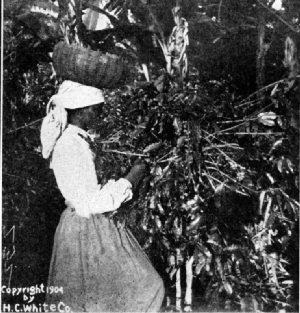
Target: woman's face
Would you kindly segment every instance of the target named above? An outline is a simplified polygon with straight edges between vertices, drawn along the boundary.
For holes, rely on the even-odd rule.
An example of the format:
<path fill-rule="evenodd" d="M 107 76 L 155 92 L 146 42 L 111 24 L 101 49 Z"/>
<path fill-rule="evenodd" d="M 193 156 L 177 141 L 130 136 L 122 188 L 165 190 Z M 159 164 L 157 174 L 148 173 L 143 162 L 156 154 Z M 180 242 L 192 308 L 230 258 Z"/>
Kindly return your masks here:
<path fill-rule="evenodd" d="M 102 105 L 104 104 L 97 104 L 95 105 L 94 105 L 83 108 L 79 114 L 80 114 L 79 118 L 81 122 L 83 127 L 86 129 L 90 129 L 95 128 L 100 121 L 102 112 Z"/>

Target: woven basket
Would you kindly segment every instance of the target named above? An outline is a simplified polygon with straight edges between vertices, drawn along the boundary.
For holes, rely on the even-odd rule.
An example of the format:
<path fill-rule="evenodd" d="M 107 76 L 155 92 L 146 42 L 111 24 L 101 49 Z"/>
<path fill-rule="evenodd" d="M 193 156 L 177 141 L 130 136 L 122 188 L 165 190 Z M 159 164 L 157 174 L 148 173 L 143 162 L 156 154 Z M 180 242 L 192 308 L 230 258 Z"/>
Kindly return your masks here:
<path fill-rule="evenodd" d="M 53 53 L 53 65 L 57 75 L 63 78 L 98 88 L 113 88 L 122 83 L 124 76 L 125 68 L 125 64 L 117 55 L 105 54 L 99 51 L 94 51 L 90 49 L 79 46 L 75 44 L 70 45 L 65 42 L 60 42 L 55 45 Z"/>

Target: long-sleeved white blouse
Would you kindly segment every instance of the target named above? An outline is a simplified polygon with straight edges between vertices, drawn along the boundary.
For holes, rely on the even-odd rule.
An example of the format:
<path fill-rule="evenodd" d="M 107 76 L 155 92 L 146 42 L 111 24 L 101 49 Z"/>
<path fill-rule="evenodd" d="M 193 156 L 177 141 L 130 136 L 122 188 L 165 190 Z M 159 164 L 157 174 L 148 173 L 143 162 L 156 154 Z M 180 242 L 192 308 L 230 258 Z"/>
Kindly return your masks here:
<path fill-rule="evenodd" d="M 116 181 L 111 180 L 102 187 L 98 182 L 95 167 L 94 156 L 86 139 L 89 135 L 86 131 L 76 126 L 69 124 L 66 129 L 58 140 L 53 151 L 51 163 L 50 165 L 53 170 L 59 188 L 66 201 L 67 205 L 73 207 L 79 215 L 87 218 L 92 214 L 102 213 L 116 210 L 120 207 L 121 203 L 132 199 L 132 186 L 130 182 L 123 178 Z"/>

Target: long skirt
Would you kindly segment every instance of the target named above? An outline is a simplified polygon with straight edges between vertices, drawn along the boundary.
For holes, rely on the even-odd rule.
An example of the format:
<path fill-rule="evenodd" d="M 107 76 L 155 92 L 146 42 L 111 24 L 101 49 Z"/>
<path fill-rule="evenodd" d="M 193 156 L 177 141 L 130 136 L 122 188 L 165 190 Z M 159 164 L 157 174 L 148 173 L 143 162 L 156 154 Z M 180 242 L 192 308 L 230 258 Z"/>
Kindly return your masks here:
<path fill-rule="evenodd" d="M 159 312 L 164 296 L 164 286 L 161 278 L 151 264 L 148 258 L 130 231 L 125 228 L 117 227 L 114 221 L 102 214 L 94 215 L 88 219 L 77 215 L 74 209 L 68 208 L 62 214 L 55 236 L 48 282 L 48 292 L 46 298 L 46 304 L 69 308 L 74 312 Z"/>

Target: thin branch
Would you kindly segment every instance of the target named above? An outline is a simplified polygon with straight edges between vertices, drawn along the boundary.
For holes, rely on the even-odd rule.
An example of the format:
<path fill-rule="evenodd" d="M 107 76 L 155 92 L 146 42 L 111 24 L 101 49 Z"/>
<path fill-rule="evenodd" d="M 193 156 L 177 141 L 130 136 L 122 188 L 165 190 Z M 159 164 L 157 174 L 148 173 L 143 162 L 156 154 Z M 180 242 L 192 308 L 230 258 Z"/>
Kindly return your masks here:
<path fill-rule="evenodd" d="M 201 150 L 204 152 L 212 149 L 216 149 L 216 147 L 221 148 L 230 148 L 240 150 L 244 150 L 244 148 L 240 147 L 238 144 L 234 143 L 233 144 L 229 144 L 217 145 L 206 147 L 205 147 Z"/>
<path fill-rule="evenodd" d="M 213 135 L 213 139 L 214 139 L 226 145 L 227 144 L 229 143 L 221 139 L 214 136 Z M 203 128 L 202 131 L 208 135 L 210 135 L 210 133 L 209 132 L 204 130 Z M 208 142 L 213 143 L 211 141 Z"/>
<path fill-rule="evenodd" d="M 207 169 L 210 169 L 218 172 L 222 175 L 224 176 L 233 182 L 239 185 L 243 188 L 248 190 L 252 192 L 254 192 L 256 191 L 252 189 L 248 187 L 247 187 L 240 183 L 236 181 L 236 180 L 225 173 L 218 168 L 212 167 L 213 166 L 208 166 Z"/>
<path fill-rule="evenodd" d="M 279 80 L 268 85 L 258 90 L 251 94 L 246 98 L 242 101 L 240 105 L 236 106 L 236 108 L 239 108 L 247 104 L 243 102 L 245 101 L 261 92 L 262 91 L 274 86 L 277 84 L 284 83 L 282 82 L 290 81 L 291 79 L 287 78 L 286 78 Z M 292 80 L 295 80 L 296 78 L 300 78 L 300 74 L 295 77 L 294 76 Z"/>
<path fill-rule="evenodd" d="M 3 175 L 8 176 L 13 178 L 17 178 L 23 180 L 27 180 L 25 178 L 20 176 L 6 173 L 3 173 Z"/>
<path fill-rule="evenodd" d="M 270 8 L 269 7 L 258 0 L 258 3 L 263 7 L 268 10 L 268 11 L 274 15 L 283 23 L 290 29 L 294 32 L 299 33 L 300 31 L 300 29 L 294 27 L 290 24 L 283 18 L 272 9 Z"/>
<path fill-rule="evenodd" d="M 157 161 L 157 163 L 161 163 L 172 162 L 178 160 L 179 160 L 182 158 L 178 156 L 173 156 L 175 157 L 171 157 L 167 159 L 159 161 Z"/>
<path fill-rule="evenodd" d="M 206 139 L 213 136 L 221 134 L 224 134 L 224 132 L 228 132 L 230 130 L 234 130 L 232 129 L 238 128 L 243 125 L 250 121 L 257 119 L 258 118 L 254 118 L 253 116 L 258 114 L 264 111 L 270 107 L 271 105 L 272 107 L 272 103 L 266 106 L 258 111 L 255 112 L 250 115 L 248 119 L 244 120 L 244 122 L 226 129 L 221 130 L 212 134 L 210 134 L 204 139 Z M 240 133 L 231 133 L 232 134 L 242 134 Z M 231 134 L 229 133 L 227 133 L 227 134 Z"/>
<path fill-rule="evenodd" d="M 235 123 L 247 121 L 244 119 L 238 119 L 240 120 L 235 120 L 225 121 L 215 122 L 218 124 L 226 124 Z M 258 119 L 257 117 L 255 118 L 250 118 L 246 120 L 248 121 L 253 121 Z"/>
<path fill-rule="evenodd" d="M 207 178 L 209 182 L 209 183 L 214 191 L 216 190 L 216 189 L 211 180 L 211 178 L 215 178 L 213 177 L 209 174 L 207 173 L 203 173 L 203 176 L 204 174 Z"/>
<path fill-rule="evenodd" d="M 157 162 L 163 161 L 165 157 L 166 157 L 172 153 L 173 151 L 172 150 L 170 151 L 163 156 L 159 159 L 158 158 Z"/>
<path fill-rule="evenodd" d="M 232 130 L 238 128 L 242 126 L 248 122 L 250 121 L 246 120 L 244 122 L 239 124 L 223 130 L 218 131 L 212 134 L 208 135 L 205 139 L 217 135 L 221 133 L 226 132 L 230 130 Z"/>
<path fill-rule="evenodd" d="M 214 161 L 212 157 L 210 155 L 210 158 L 212 161 L 205 160 L 206 164 L 207 163 L 213 164 L 216 168 L 219 168 L 218 164 L 215 162 Z"/>
<path fill-rule="evenodd" d="M 15 132 L 21 129 L 23 129 L 31 126 L 37 123 L 38 122 L 39 122 L 44 118 L 40 118 L 40 119 L 34 121 L 28 124 L 26 124 L 22 126 L 12 130 L 9 131 L 5 134 L 10 134 Z"/>
<path fill-rule="evenodd" d="M 264 112 L 268 109 L 273 106 L 273 103 L 271 103 L 266 106 L 257 111 L 256 111 L 251 114 L 250 113 L 250 118 L 251 116 L 253 117 L 254 115 L 258 115 L 260 113 Z"/>
<path fill-rule="evenodd" d="M 274 189 L 272 188 L 271 190 L 279 190 L 285 197 L 291 201 L 300 208 L 300 204 L 299 202 L 292 198 L 280 188 L 274 188 Z"/>
<path fill-rule="evenodd" d="M 235 107 L 235 108 L 239 108 L 244 106 L 247 105 L 253 106 L 254 105 L 260 102 L 263 98 L 264 97 L 258 98 L 256 98 L 252 100 L 246 101 L 246 100 L 250 99 L 248 98 L 252 96 L 251 95 L 249 96 L 240 102 L 242 103 L 236 106 Z M 244 102 L 245 101 L 247 102 Z"/>
<path fill-rule="evenodd" d="M 149 155 L 144 154 L 140 154 L 136 153 L 126 152 L 110 149 L 107 149 L 103 150 L 103 152 L 110 153 L 114 153 L 130 156 L 145 157 L 149 157 Z"/>
<path fill-rule="evenodd" d="M 119 145 L 120 141 L 119 143 L 119 139 L 114 139 L 116 140 L 103 140 L 99 141 L 99 142 L 95 140 L 96 143 L 99 144 L 97 143 L 102 144 L 114 144 L 118 143 Z"/>
<path fill-rule="evenodd" d="M 223 184 L 223 186 L 228 188 L 229 189 L 234 191 L 240 194 L 247 196 L 249 196 L 248 194 L 244 193 L 243 192 L 232 187 L 231 187 L 218 179 L 206 173 L 202 174 L 205 175 L 208 179 L 208 176 L 212 179 L 218 182 L 218 183 Z"/>
<path fill-rule="evenodd" d="M 234 182 L 235 183 L 239 183 L 236 181 L 237 180 L 233 178 L 226 174 L 218 168 L 211 166 L 207 166 L 206 168 L 220 173 L 222 175 L 226 177 L 230 180 Z"/>
<path fill-rule="evenodd" d="M 235 164 L 239 167 L 243 169 L 247 169 L 245 167 L 239 164 L 231 158 L 223 151 L 213 144 L 212 143 L 211 141 L 206 138 L 204 138 L 206 141 L 210 143 L 210 145 L 215 147 L 219 152 L 225 156 L 225 158 L 229 160 Z"/>
<path fill-rule="evenodd" d="M 261 135 L 282 135 L 285 133 L 281 132 L 270 132 L 272 133 L 266 132 L 251 132 L 253 133 L 247 132 L 232 132 L 234 133 L 228 132 L 230 133 L 222 133 L 222 135 L 248 135 L 252 136 Z"/>
<path fill-rule="evenodd" d="M 220 24 L 221 20 L 221 12 L 222 2 L 224 1 L 220 0 L 218 8 L 218 21 Z"/>

